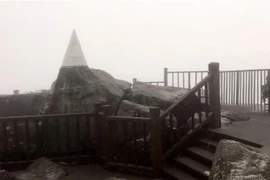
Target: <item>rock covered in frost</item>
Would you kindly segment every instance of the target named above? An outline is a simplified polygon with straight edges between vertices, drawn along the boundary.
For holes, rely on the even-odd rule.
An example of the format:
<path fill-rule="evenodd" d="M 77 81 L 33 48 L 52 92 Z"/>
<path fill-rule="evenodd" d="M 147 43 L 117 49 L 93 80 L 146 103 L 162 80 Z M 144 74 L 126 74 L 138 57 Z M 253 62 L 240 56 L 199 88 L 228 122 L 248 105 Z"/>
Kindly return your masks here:
<path fill-rule="evenodd" d="M 17 180 L 17 178 L 5 170 L 0 170 L 0 180 Z"/>
<path fill-rule="evenodd" d="M 239 112 L 229 111 L 221 111 L 221 116 L 229 119 L 232 121 L 246 121 L 250 120 L 250 118 L 248 114 L 246 113 Z"/>
<path fill-rule="evenodd" d="M 140 82 L 136 82 L 133 86 L 130 93 L 128 100 L 135 102 L 139 104 L 150 106 L 160 107 L 162 110 L 166 109 L 176 101 L 180 99 L 182 96 L 188 92 L 188 89 L 182 88 L 171 87 L 163 86 L 155 86 Z"/>
<path fill-rule="evenodd" d="M 270 158 L 265 154 L 261 153 L 259 149 L 244 144 L 236 141 L 227 140 L 220 141 L 216 152 L 215 157 L 212 168 L 212 172 L 210 174 L 209 180 L 270 180 Z"/>
<path fill-rule="evenodd" d="M 61 166 L 56 163 L 53 162 L 46 158 L 42 157 L 38 159 L 27 168 L 27 172 L 23 173 L 18 176 L 18 179 L 22 180 L 26 180 L 30 179 L 35 180 L 56 180 L 60 179 L 65 176 L 66 176 L 66 172 Z"/>
<path fill-rule="evenodd" d="M 106 73 L 102 71 L 96 70 L 91 70 L 86 66 L 80 66 L 78 67 L 62 67 L 59 72 L 58 77 L 55 83 L 53 92 L 51 105 L 49 113 L 65 113 L 88 112 L 93 112 L 93 106 L 95 102 L 103 102 L 112 105 L 114 110 L 121 99 L 124 92 L 122 88 L 113 77 Z"/>

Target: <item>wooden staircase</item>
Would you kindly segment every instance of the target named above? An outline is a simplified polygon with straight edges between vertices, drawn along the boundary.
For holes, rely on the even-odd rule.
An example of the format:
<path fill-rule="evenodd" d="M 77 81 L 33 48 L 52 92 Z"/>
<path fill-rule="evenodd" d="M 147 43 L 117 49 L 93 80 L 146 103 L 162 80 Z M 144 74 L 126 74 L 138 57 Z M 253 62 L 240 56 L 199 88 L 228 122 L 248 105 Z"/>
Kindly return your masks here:
<path fill-rule="evenodd" d="M 214 158 L 214 154 L 215 154 L 218 143 L 221 139 L 227 139 L 236 140 L 248 145 L 259 148 L 263 147 L 261 145 L 242 139 L 225 134 L 220 133 L 215 130 L 208 130 L 203 133 L 197 135 L 193 140 L 192 145 L 188 146 L 181 152 L 172 160 L 167 163 L 163 170 L 163 178 L 171 180 L 208 180 Z"/>

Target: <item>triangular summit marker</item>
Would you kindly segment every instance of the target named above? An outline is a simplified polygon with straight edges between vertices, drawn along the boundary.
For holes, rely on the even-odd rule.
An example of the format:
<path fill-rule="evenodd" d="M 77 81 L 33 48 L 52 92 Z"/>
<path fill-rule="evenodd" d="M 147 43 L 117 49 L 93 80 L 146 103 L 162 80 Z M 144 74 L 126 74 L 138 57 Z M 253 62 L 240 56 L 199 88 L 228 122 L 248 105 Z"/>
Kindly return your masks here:
<path fill-rule="evenodd" d="M 72 35 L 70 39 L 69 44 L 66 51 L 62 65 L 62 67 L 65 66 L 63 67 L 70 66 L 68 67 L 75 66 L 87 66 L 87 63 L 84 55 L 79 41 L 76 33 L 74 28 Z"/>

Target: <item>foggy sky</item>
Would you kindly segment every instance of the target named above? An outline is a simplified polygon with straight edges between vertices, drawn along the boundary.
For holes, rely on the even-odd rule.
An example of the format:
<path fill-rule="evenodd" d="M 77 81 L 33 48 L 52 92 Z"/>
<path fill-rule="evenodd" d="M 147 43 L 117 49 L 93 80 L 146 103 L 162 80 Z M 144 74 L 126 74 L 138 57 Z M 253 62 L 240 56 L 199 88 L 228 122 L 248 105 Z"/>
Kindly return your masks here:
<path fill-rule="evenodd" d="M 22 92 L 50 88 L 51 84 L 56 78 L 63 59 L 73 29 L 75 28 L 88 64 L 90 68 L 96 68 L 104 70 L 111 74 L 116 78 L 130 81 L 135 77 L 141 81 L 162 80 L 163 76 L 163 68 L 167 67 L 172 70 L 206 70 L 208 63 L 212 61 L 219 62 L 222 70 L 257 68 L 270 68 L 270 0 L 212 0 L 142 1 L 128 1 L 54 2 L 34 1 L 0 2 L 0 94 L 10 94 L 14 89 L 18 89 Z"/>

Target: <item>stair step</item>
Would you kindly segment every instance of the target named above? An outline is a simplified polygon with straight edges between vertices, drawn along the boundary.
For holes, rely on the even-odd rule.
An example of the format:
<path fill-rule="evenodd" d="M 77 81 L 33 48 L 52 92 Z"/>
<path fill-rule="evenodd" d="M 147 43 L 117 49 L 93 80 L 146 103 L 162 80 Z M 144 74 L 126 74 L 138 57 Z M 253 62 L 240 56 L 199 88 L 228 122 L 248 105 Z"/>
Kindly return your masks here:
<path fill-rule="evenodd" d="M 163 169 L 165 177 L 168 177 L 169 179 L 178 180 L 200 180 L 188 174 L 180 169 L 176 167 L 171 166 L 167 166 L 169 167 L 166 167 Z"/>
<path fill-rule="evenodd" d="M 199 147 L 197 147 L 193 146 L 195 147 L 190 147 L 186 149 L 186 154 L 187 152 L 188 156 L 199 161 L 208 166 L 211 167 L 214 160 L 214 153 L 211 152 L 206 150 Z"/>
<path fill-rule="evenodd" d="M 209 176 L 211 168 L 204 165 L 199 162 L 196 161 L 186 156 L 182 156 L 184 157 L 177 157 L 175 160 L 176 165 L 183 168 L 188 172 L 189 172 L 195 176 L 201 179 L 203 179 L 207 180 Z"/>
<path fill-rule="evenodd" d="M 216 149 L 218 145 L 218 142 L 212 140 L 207 138 L 199 138 L 197 139 L 200 145 L 200 147 L 204 149 L 213 153 L 215 153 Z"/>

